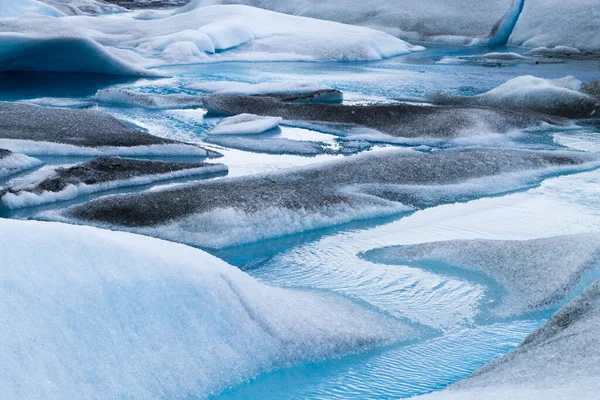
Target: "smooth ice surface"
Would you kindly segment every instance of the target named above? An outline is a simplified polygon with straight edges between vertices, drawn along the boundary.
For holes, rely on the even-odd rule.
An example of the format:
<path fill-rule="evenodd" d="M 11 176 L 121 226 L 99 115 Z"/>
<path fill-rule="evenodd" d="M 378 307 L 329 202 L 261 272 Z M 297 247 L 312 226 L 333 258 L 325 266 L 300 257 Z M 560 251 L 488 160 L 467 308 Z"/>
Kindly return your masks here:
<path fill-rule="evenodd" d="M 528 110 L 574 118 L 592 118 L 600 108 L 598 99 L 579 91 L 582 84 L 579 80 L 572 76 L 556 79 L 547 79 L 531 76 L 521 76 L 513 79 L 485 93 L 470 97 L 464 96 L 440 95 L 433 95 L 432 98 L 435 102 L 443 104 L 460 104 L 504 108 L 516 110 Z"/>
<path fill-rule="evenodd" d="M 140 397 L 202 398 L 266 370 L 289 364 L 322 359 L 415 337 L 417 331 L 393 318 L 332 294 L 274 288 L 261 283 L 234 267 L 197 249 L 134 235 L 58 224 L 0 220 L 0 237 L 13 239 L 0 241 L 0 252 L 3 256 L 0 278 L 2 330 L 0 334 L 0 358 L 5 365 L 0 371 L 0 386 L 4 397 L 36 399 Z"/>
<path fill-rule="evenodd" d="M 464 201 L 478 196 L 498 194 L 532 185 L 547 175 L 590 168 L 597 164 L 596 156 L 572 152 L 535 152 L 515 150 L 474 150 L 421 153 L 404 150 L 390 150 L 359 155 L 294 171 L 212 181 L 184 188 L 136 195 L 110 197 L 81 205 L 61 213 L 44 213 L 43 218 L 71 220 L 111 226 L 202 246 L 219 247 L 256 241 L 363 219 L 396 214 L 448 202 Z M 220 231 L 217 238 L 213 231 Z"/>
<path fill-rule="evenodd" d="M 103 104 L 111 106 L 132 107 L 144 107 L 152 109 L 176 109 L 195 108 L 202 107 L 203 103 L 203 97 L 184 94 L 168 94 L 162 95 L 142 93 L 138 93 L 123 89 L 104 89 L 97 92 L 95 100 Z"/>
<path fill-rule="evenodd" d="M 40 160 L 21 154 L 16 154 L 4 149 L 0 149 L 0 179 L 3 179 L 9 176 L 25 170 L 33 168 L 42 164 Z"/>
<path fill-rule="evenodd" d="M 571 289 L 580 281 L 583 276 L 600 262 L 600 236 L 593 234 L 562 236 L 524 241 L 467 240 L 428 243 L 416 245 L 391 247 L 373 250 L 364 254 L 365 258 L 373 262 L 402 265 L 406 263 L 427 267 L 428 263 L 442 262 L 450 267 L 472 271 L 482 272 L 501 284 L 507 292 L 499 304 L 489 304 L 495 314 L 504 317 L 554 307 L 567 297 Z M 449 267 L 447 273 L 453 274 Z"/>
<path fill-rule="evenodd" d="M 146 185 L 155 182 L 185 177 L 208 175 L 222 175 L 227 173 L 227 167 L 222 164 L 194 163 L 183 163 L 115 158 L 101 158 L 67 168 L 57 168 L 53 170 L 44 170 L 39 173 L 23 179 L 15 185 L 10 185 L 4 190 L 0 189 L 0 203 L 6 208 L 17 208 L 40 205 L 53 202 L 69 200 L 83 195 L 125 187 Z"/>
<path fill-rule="evenodd" d="M 211 135 L 249 135 L 258 134 L 277 128 L 283 119 L 279 117 L 266 117 L 249 114 L 241 114 L 236 116 L 226 118 L 219 122 L 217 126 L 207 133 Z"/>
<path fill-rule="evenodd" d="M 596 399 L 600 390 L 600 381 L 598 381 L 600 353 L 597 343 L 600 320 L 600 282 L 596 281 L 585 290 L 583 294 L 561 309 L 545 324 L 526 338 L 524 342 L 515 350 L 475 372 L 471 377 L 452 386 L 443 392 L 421 397 L 418 399 L 459 399 L 464 400 L 478 399 L 485 400 L 515 398 L 526 400 L 537 400 L 542 398 L 552 400 L 578 399 L 589 400 Z"/>

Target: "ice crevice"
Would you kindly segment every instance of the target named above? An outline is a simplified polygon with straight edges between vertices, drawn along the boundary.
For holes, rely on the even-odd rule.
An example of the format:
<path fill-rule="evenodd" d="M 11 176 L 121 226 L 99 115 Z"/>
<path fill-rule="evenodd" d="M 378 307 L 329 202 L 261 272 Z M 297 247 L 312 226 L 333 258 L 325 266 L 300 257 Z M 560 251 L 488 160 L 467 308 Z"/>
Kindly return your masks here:
<path fill-rule="evenodd" d="M 525 4 L 525 0 L 514 0 L 509 10 L 493 29 L 491 33 L 488 45 L 495 46 L 502 46 L 507 44 L 523 10 Z"/>

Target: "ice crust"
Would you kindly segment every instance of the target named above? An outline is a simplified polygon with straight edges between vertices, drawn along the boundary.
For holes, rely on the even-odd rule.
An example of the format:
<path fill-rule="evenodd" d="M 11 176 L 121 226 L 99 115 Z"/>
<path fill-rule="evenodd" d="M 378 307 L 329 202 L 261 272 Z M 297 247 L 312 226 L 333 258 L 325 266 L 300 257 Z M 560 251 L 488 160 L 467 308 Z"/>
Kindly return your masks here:
<path fill-rule="evenodd" d="M 0 332 L 0 358 L 5 365 L 0 371 L 0 390 L 6 399 L 123 398 L 203 398 L 273 368 L 337 356 L 416 337 L 417 330 L 393 318 L 335 295 L 270 287 L 257 281 L 238 269 L 202 251 L 181 245 L 139 236 L 90 228 L 30 221 L 0 220 L 0 253 L 2 257 L 0 280 L 0 316 L 3 328 Z"/>
<path fill-rule="evenodd" d="M 425 400 L 496 400 L 505 399 L 536 400 L 540 399 L 557 400 L 577 399 L 586 400 L 596 399 L 600 390 L 600 382 L 598 378 L 600 371 L 600 351 L 598 345 L 598 329 L 600 325 L 600 281 L 596 281 L 587 288 L 583 294 L 561 309 L 541 327 L 530 335 L 517 349 L 479 369 L 470 377 L 453 385 L 441 392 L 418 398 Z"/>
<path fill-rule="evenodd" d="M 283 119 L 279 117 L 264 117 L 251 114 L 240 114 L 235 116 L 223 119 L 215 128 L 208 132 L 211 135 L 253 135 L 258 134 L 277 128 Z"/>
<path fill-rule="evenodd" d="M 119 188 L 144 185 L 165 180 L 206 175 L 222 175 L 227 173 L 227 167 L 222 164 L 196 163 L 183 163 L 114 158 L 99 158 L 67 168 L 59 168 L 52 170 L 45 170 L 20 181 L 15 185 L 11 185 L 5 190 L 0 189 L 0 203 L 5 207 L 10 209 L 33 206 L 60 201 L 70 200 L 85 195 Z"/>
<path fill-rule="evenodd" d="M 590 168 L 597 165 L 596 156 L 574 152 L 535 152 L 519 150 L 471 150 L 424 153 L 407 150 L 390 150 L 364 153 L 337 161 L 291 171 L 274 173 L 260 176 L 224 179 L 188 186 L 184 188 L 136 195 L 114 196 L 90 202 L 62 212 L 43 214 L 43 218 L 98 224 L 207 247 L 220 247 L 300 232 L 367 218 L 396 214 L 448 202 L 464 201 L 479 196 L 497 194 L 531 185 L 548 175 Z"/>
<path fill-rule="evenodd" d="M 127 126 L 108 114 L 94 110 L 49 108 L 20 103 L 8 103 L 0 102 L 0 148 L 5 148 L 15 152 L 20 152 L 28 154 L 87 155 L 189 155 L 208 156 L 207 151 L 200 147 L 154 136 Z"/>
<path fill-rule="evenodd" d="M 528 110 L 573 118 L 589 118 L 595 116 L 600 109 L 600 100 L 580 91 L 582 84 L 579 80 L 572 76 L 556 79 L 547 79 L 531 76 L 522 76 L 513 79 L 485 93 L 470 97 L 438 94 L 432 96 L 433 101 L 440 104 L 483 106 L 520 110 Z"/>
<path fill-rule="evenodd" d="M 492 310 L 495 315 L 503 317 L 518 315 L 529 312 L 551 309 L 567 299 L 570 292 L 587 272 L 600 265 L 600 236 L 596 234 L 580 234 L 522 241 L 512 240 L 462 240 L 437 242 L 405 246 L 396 246 L 372 250 L 363 255 L 367 260 L 387 264 L 399 264 L 424 265 L 428 262 L 442 262 L 450 266 L 483 273 L 495 280 L 505 289 L 506 293 L 499 303 L 492 306 Z"/>
<path fill-rule="evenodd" d="M 35 167 L 40 165 L 43 163 L 41 161 L 31 157 L 21 154 L 16 154 L 4 149 L 0 148 L 0 179 L 4 179 L 9 176 Z"/>

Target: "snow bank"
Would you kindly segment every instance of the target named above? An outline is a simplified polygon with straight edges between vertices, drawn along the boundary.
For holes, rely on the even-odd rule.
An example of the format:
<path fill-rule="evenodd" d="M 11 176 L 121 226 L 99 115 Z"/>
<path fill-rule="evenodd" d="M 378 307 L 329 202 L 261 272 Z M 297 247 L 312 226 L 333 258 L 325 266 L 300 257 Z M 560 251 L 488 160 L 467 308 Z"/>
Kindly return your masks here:
<path fill-rule="evenodd" d="M 311 230 L 368 218 L 390 215 L 441 204 L 468 200 L 486 195 L 494 195 L 533 185 L 549 175 L 579 171 L 598 166 L 597 156 L 574 152 L 553 152 L 513 150 L 471 150 L 424 153 L 401 149 L 369 152 L 335 161 L 289 171 L 283 171 L 257 176 L 215 180 L 179 189 L 124 196 L 115 196 L 97 200 L 57 213 L 44 213 L 43 218 L 64 220 L 130 230 L 175 241 L 210 247 L 222 247 Z"/>
<path fill-rule="evenodd" d="M 555 307 L 569 297 L 571 291 L 586 273 L 600 264 L 600 236 L 596 234 L 581 234 L 523 241 L 499 240 L 461 240 L 430 243 L 406 246 L 397 246 L 373 250 L 364 254 L 365 258 L 372 262 L 401 265 L 405 263 L 427 265 L 427 262 L 441 262 L 449 266 L 484 273 L 502 285 L 506 292 L 499 304 L 493 304 L 492 309 L 495 315 L 506 317 Z M 453 273 L 449 268 L 448 273 Z"/>
<path fill-rule="evenodd" d="M 536 400 L 540 399 L 557 400 L 575 399 L 588 400 L 597 399 L 600 388 L 598 377 L 600 373 L 600 349 L 598 345 L 598 326 L 600 326 L 600 282 L 596 281 L 581 295 L 560 310 L 540 328 L 534 332 L 516 349 L 505 356 L 486 365 L 465 380 L 451 386 L 442 392 L 420 397 L 418 399 L 445 400 L 501 400 L 505 399 Z"/>
<path fill-rule="evenodd" d="M 214 128 L 210 131 L 208 133 L 212 135 L 249 135 L 258 134 L 277 128 L 283 119 L 279 117 L 265 117 L 249 114 L 241 114 L 236 116 L 225 118 Z"/>
<path fill-rule="evenodd" d="M 522 76 L 510 80 L 486 93 L 470 97 L 438 94 L 431 96 L 434 102 L 442 104 L 453 104 L 483 106 L 503 108 L 518 110 L 530 110 L 555 115 L 578 118 L 588 118 L 593 116 L 600 110 L 600 106 L 597 99 L 579 91 L 582 83 L 574 77 L 570 76 L 558 79 L 547 79 L 530 76 Z"/>
<path fill-rule="evenodd" d="M 559 0 L 526 0 L 523 11 L 510 38 L 510 44 L 527 47 L 541 47 L 568 46 L 583 50 L 600 50 L 600 38 L 597 34 L 600 29 L 600 9 L 596 0 L 579 0 L 575 2 L 570 2 Z"/>
<path fill-rule="evenodd" d="M 9 176 L 16 173 L 39 166 L 39 165 L 43 164 L 40 160 L 20 154 L 16 154 L 6 150 L 0 148 L 0 179 L 4 179 Z"/>
<path fill-rule="evenodd" d="M 183 94 L 176 94 L 162 95 L 139 93 L 122 89 L 104 89 L 98 91 L 95 97 L 96 101 L 110 106 L 131 107 L 143 107 L 153 109 L 176 109 L 195 108 L 202 107 L 203 103 L 203 97 Z"/>
<path fill-rule="evenodd" d="M 5 207 L 11 209 L 40 205 L 55 202 L 69 200 L 94 193 L 126 187 L 139 186 L 161 181 L 189 177 L 196 177 L 209 175 L 226 174 L 228 170 L 224 164 L 182 163 L 114 158 L 102 158 L 68 168 L 58 168 L 54 170 L 44 170 L 20 180 L 16 185 L 10 185 L 6 190 L 0 190 L 0 203 Z"/>
<path fill-rule="evenodd" d="M 5 398 L 50 399 L 79 398 L 203 398 L 258 374 L 281 366 L 326 358 L 415 337 L 416 331 L 394 319 L 335 295 L 269 287 L 224 262 L 197 249 L 134 235 L 66 225 L 0 219 L 0 271 L 0 316 L 3 328 L 0 332 L 1 388 Z"/>

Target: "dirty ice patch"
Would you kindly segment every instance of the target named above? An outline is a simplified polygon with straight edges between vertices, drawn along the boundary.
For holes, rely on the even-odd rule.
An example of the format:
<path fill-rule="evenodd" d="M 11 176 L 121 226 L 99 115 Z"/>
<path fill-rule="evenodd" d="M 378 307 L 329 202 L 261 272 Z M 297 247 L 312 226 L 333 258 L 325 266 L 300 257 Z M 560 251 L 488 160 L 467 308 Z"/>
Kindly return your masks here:
<path fill-rule="evenodd" d="M 8 398 L 51 399 L 76 398 L 204 398 L 277 367 L 325 359 L 414 338 L 419 334 L 417 330 L 395 319 L 336 295 L 271 287 L 257 281 L 238 269 L 198 249 L 130 234 L 105 231 L 92 228 L 28 221 L 0 220 L 2 264 L 0 268 L 0 312 L 4 329 L 0 330 L 0 358 L 3 364 L 3 396 Z"/>
<path fill-rule="evenodd" d="M 139 93 L 123 89 L 104 89 L 98 91 L 95 96 L 96 101 L 104 105 L 123 107 L 142 107 L 152 109 L 163 109 L 161 110 L 176 109 L 197 108 L 203 106 L 203 100 L 201 96 L 197 96 L 184 94 L 169 94 L 163 95 L 155 94 Z"/>
<path fill-rule="evenodd" d="M 209 135 L 253 135 L 262 133 L 277 128 L 283 119 L 279 117 L 266 117 L 249 114 L 241 114 L 236 116 L 226 118 L 219 122 L 215 128 L 208 132 Z"/>

